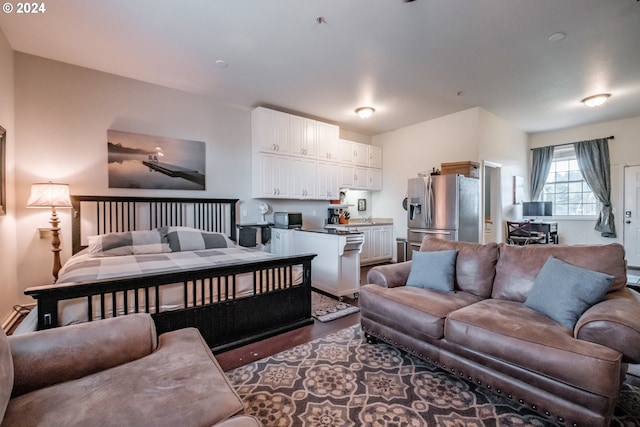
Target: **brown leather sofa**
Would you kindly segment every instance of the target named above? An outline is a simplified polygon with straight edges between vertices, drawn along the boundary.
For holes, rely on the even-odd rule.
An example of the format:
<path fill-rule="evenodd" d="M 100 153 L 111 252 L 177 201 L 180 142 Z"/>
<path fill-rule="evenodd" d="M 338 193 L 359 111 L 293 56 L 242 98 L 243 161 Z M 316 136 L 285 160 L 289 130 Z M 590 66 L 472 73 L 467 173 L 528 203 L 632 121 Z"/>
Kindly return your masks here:
<path fill-rule="evenodd" d="M 628 364 L 640 362 L 640 303 L 626 287 L 626 266 L 623 247 L 617 244 L 593 246 L 478 244 L 427 238 L 422 242 L 421 251 L 457 250 L 454 293 L 447 293 L 416 287 L 405 286 L 411 270 L 411 261 L 374 267 L 368 272 L 366 285 L 360 289 L 361 326 L 370 342 L 382 340 L 433 363 L 449 372 L 523 404 L 561 425 L 608 426 L 612 416 Z M 539 272 L 550 255 L 570 264 L 614 276 L 603 299 L 585 311 L 572 330 L 524 304 Z"/>
<path fill-rule="evenodd" d="M 157 336 L 154 323 L 149 314 L 134 314 L 115 318 L 8 337 L 0 332 L 0 425 L 5 426 L 197 426 L 256 427 L 261 425 L 256 418 L 236 414 L 243 410 L 243 403 L 231 386 L 197 329 L 189 328 L 174 331 Z"/>

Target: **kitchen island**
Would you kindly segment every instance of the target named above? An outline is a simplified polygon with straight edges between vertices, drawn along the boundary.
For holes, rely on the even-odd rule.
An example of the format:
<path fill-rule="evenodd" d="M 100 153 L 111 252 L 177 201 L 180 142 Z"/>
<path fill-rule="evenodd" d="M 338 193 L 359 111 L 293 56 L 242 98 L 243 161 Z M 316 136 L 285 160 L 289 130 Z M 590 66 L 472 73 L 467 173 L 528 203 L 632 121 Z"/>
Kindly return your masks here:
<path fill-rule="evenodd" d="M 363 232 L 323 228 L 321 229 L 300 229 L 293 232 L 295 251 L 303 253 L 316 253 L 317 255 L 312 262 L 312 287 L 342 299 L 346 295 L 358 296 L 360 281 L 360 255 L 365 240 Z"/>
<path fill-rule="evenodd" d="M 347 231 L 354 231 L 363 233 L 365 241 L 361 252 L 360 261 L 362 266 L 391 261 L 393 257 L 393 220 L 388 218 L 371 218 L 366 220 L 362 219 L 351 219 L 348 224 L 327 224 L 325 228 Z"/>

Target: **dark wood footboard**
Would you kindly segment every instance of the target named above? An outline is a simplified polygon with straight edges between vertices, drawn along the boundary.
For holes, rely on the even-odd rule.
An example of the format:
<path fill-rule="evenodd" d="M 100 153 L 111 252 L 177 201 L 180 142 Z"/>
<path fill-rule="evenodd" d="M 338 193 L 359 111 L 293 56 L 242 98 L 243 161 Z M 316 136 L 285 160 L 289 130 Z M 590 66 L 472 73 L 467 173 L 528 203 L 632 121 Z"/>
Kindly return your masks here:
<path fill-rule="evenodd" d="M 59 302 L 79 298 L 86 299 L 87 321 L 142 311 L 150 313 L 154 319 L 158 333 L 189 327 L 197 327 L 213 351 L 220 352 L 311 323 L 311 263 L 315 253 L 285 257 L 276 257 L 265 260 L 226 264 L 209 268 L 87 282 L 26 288 L 25 293 L 37 299 L 38 317 L 38 329 L 58 327 Z M 183 286 L 184 303 L 182 308 L 161 311 L 159 297 L 164 286 L 175 286 L 176 282 Z M 250 273 L 253 279 L 253 294 L 249 296 L 236 295 L 236 283 L 239 275 Z M 295 284 L 290 281 L 294 274 L 294 268 L 302 268 L 302 283 Z"/>

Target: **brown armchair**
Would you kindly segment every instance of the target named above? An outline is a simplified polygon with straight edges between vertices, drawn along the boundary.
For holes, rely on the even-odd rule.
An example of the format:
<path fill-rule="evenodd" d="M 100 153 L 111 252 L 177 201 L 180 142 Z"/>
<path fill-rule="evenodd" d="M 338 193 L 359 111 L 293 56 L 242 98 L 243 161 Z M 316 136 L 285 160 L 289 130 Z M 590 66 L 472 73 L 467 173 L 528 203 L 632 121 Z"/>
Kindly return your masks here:
<path fill-rule="evenodd" d="M 242 402 L 228 381 L 197 329 L 186 328 L 157 336 L 151 315 L 141 313 L 9 337 L 0 332 L 0 422 L 2 426 L 27 425 L 176 426 L 260 426 L 256 418 L 245 416 L 231 417 L 243 410 Z"/>
<path fill-rule="evenodd" d="M 544 238 L 544 236 L 539 236 L 537 232 L 532 230 L 531 223 L 527 221 L 520 222 L 506 221 L 507 227 L 507 243 L 516 245 L 539 244 Z"/>

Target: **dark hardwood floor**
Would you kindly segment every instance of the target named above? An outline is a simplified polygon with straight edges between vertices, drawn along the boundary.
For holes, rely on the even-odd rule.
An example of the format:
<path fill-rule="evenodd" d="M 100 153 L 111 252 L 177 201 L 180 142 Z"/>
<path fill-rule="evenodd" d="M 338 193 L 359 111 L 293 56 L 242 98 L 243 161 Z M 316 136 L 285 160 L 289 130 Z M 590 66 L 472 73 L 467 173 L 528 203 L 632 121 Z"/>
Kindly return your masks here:
<path fill-rule="evenodd" d="M 326 335 L 360 323 L 360 313 L 354 313 L 347 316 L 325 323 L 314 320 L 313 324 L 300 328 L 254 343 L 221 353 L 214 355 L 224 371 L 228 371 L 244 365 L 311 341 Z"/>
<path fill-rule="evenodd" d="M 337 331 L 360 323 L 360 313 L 356 313 L 325 323 L 315 320 L 313 324 L 291 331 L 254 343 L 221 353 L 215 355 L 223 370 L 227 371 L 272 355 L 280 352 L 311 341 Z M 366 276 L 369 269 L 376 265 L 361 267 L 361 284 L 366 283 Z M 357 306 L 359 301 L 345 297 L 345 302 Z"/>

